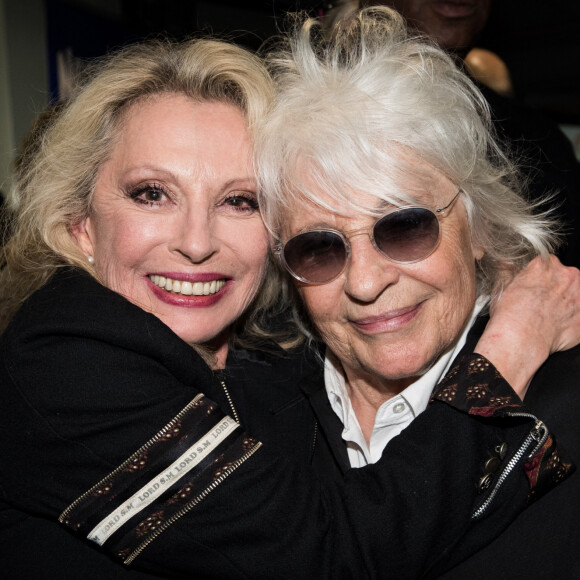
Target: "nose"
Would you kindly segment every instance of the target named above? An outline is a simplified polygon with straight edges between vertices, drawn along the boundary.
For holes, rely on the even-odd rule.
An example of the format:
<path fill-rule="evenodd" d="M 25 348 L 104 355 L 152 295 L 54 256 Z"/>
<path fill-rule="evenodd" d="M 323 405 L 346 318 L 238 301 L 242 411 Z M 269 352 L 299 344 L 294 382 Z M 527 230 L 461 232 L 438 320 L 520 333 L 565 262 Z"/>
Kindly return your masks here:
<path fill-rule="evenodd" d="M 201 263 L 205 261 L 218 251 L 219 245 L 219 240 L 215 233 L 216 225 L 208 210 L 197 207 L 193 207 L 183 214 L 177 224 L 175 224 L 176 229 L 173 233 L 171 248 L 172 251 L 185 257 L 189 262 L 196 263 Z"/>
<path fill-rule="evenodd" d="M 350 237 L 351 251 L 350 259 L 345 272 L 346 277 L 345 292 L 352 298 L 360 302 L 369 303 L 377 299 L 388 287 L 397 282 L 400 276 L 400 272 L 396 265 L 375 249 L 368 234 L 361 233 Z"/>

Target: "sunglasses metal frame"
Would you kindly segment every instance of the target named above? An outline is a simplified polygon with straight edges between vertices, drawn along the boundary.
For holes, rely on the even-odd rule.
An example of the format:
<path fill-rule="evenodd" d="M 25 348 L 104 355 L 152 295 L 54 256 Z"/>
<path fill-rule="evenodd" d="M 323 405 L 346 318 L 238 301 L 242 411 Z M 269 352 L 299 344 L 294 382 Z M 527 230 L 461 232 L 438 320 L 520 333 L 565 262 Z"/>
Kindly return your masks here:
<path fill-rule="evenodd" d="M 441 219 L 447 216 L 450 212 L 444 213 L 448 210 L 453 208 L 452 207 L 462 191 L 460 187 L 457 192 L 448 204 L 440 208 L 433 210 L 420 206 L 411 206 L 397 209 L 378 218 L 372 226 L 356 230 L 345 232 L 330 228 L 325 228 L 306 231 L 296 235 L 291 238 L 283 244 L 277 245 L 274 250 L 283 266 L 296 280 L 309 285 L 320 285 L 330 283 L 341 275 L 345 270 L 351 255 L 351 249 L 350 238 L 364 234 L 368 235 L 375 250 L 390 261 L 401 264 L 410 264 L 418 262 L 427 258 L 436 250 L 439 245 L 441 237 L 441 228 L 438 226 L 437 240 L 432 249 L 427 253 L 419 258 L 412 260 L 397 260 L 391 257 L 379 248 L 375 240 L 374 231 L 377 224 L 386 217 L 400 212 L 415 209 L 420 209 L 429 211 L 435 216 L 438 224 Z M 342 241 L 345 248 L 345 258 L 344 263 L 341 269 L 336 275 L 329 279 L 321 282 L 314 282 L 300 276 L 292 270 L 286 261 L 284 251 L 288 243 L 297 237 L 305 234 L 318 232 L 322 233 L 326 232 L 336 234 Z"/>

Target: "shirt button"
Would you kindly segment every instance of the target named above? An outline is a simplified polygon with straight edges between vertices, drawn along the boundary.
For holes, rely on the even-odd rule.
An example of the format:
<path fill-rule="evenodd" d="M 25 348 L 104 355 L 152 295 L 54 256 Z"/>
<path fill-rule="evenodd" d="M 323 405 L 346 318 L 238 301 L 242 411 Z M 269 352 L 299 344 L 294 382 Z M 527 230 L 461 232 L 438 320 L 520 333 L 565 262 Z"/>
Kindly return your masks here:
<path fill-rule="evenodd" d="M 397 403 L 393 408 L 393 412 L 397 414 L 402 413 L 405 409 L 405 404 L 403 403 Z"/>

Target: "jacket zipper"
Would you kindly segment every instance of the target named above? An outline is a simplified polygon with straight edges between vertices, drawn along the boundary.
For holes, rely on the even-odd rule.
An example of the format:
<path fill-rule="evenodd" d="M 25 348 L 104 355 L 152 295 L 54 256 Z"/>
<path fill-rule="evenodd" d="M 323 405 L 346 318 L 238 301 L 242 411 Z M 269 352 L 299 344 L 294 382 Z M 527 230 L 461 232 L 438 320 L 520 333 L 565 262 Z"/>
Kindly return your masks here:
<path fill-rule="evenodd" d="M 537 442 L 536 446 L 528 456 L 528 458 L 532 458 L 542 447 L 546 441 L 549 435 L 549 431 L 546 425 L 533 414 L 524 412 L 508 412 L 508 415 L 512 417 L 520 417 L 534 420 L 536 423 L 530 434 Z M 541 430 L 541 435 L 538 434 Z"/>
<path fill-rule="evenodd" d="M 487 498 L 480 507 L 475 510 L 470 518 L 475 519 L 483 515 L 487 510 L 507 478 L 527 451 L 530 446 L 535 442 L 536 444 L 532 452 L 528 454 L 528 458 L 533 457 L 543 445 L 547 438 L 549 433 L 547 428 L 544 423 L 532 414 L 520 412 L 510 412 L 506 415 L 513 417 L 529 418 L 536 421 L 533 429 L 528 435 L 521 446 L 512 457 L 501 473 L 494 487 Z"/>
<path fill-rule="evenodd" d="M 197 404 L 200 399 L 204 397 L 204 394 L 200 393 L 165 426 L 153 437 L 148 441 L 113 471 L 84 493 L 65 509 L 59 517 L 58 521 L 63 524 L 72 510 L 87 497 L 92 494 L 94 490 L 102 486 L 107 481 L 114 477 L 118 473 L 124 470 L 126 466 L 133 462 L 134 459 L 139 456 L 148 449 L 173 428 L 190 409 Z"/>
<path fill-rule="evenodd" d="M 123 560 L 124 564 L 131 564 L 141 553 L 145 548 L 170 526 L 197 505 L 219 485 L 233 472 L 249 458 L 262 446 L 262 442 L 257 442 L 257 444 L 240 458 L 233 463 L 215 480 L 204 489 L 197 497 L 192 500 L 179 511 L 153 531 L 144 541 Z"/>
<path fill-rule="evenodd" d="M 237 412 L 232 400 L 229 392 L 227 388 L 224 380 L 221 380 L 221 385 L 224 391 L 229 404 L 231 410 L 235 420 L 239 425 L 241 425 Z"/>

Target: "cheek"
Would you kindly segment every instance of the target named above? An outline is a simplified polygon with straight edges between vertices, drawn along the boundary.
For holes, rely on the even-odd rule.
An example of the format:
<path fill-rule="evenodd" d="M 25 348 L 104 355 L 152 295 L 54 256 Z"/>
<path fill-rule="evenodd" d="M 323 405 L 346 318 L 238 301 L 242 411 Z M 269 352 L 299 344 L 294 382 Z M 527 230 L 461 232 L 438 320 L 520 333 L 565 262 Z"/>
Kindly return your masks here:
<path fill-rule="evenodd" d="M 165 229 L 162 223 L 155 223 L 151 220 L 136 219 L 135 215 L 109 212 L 93 222 L 94 226 L 93 231 L 95 265 L 100 276 L 108 287 L 125 295 L 131 296 L 142 291 L 139 285 L 135 286 L 140 271 L 160 239 L 164 237 Z"/>
<path fill-rule="evenodd" d="M 431 288 L 436 294 L 437 299 L 433 304 L 432 314 L 435 324 L 438 319 L 442 326 L 453 328 L 461 326 L 465 318 L 469 316 L 476 296 L 475 257 L 472 250 L 469 234 L 466 224 L 461 224 L 453 228 L 448 222 L 446 233 L 437 250 L 426 260 L 412 265 L 407 269 L 407 273 L 417 283 Z"/>
<path fill-rule="evenodd" d="M 246 275 L 248 288 L 252 289 L 249 294 L 247 302 L 251 301 L 263 283 L 267 283 L 265 279 L 267 268 L 267 247 L 266 251 L 257 253 L 256 252 L 255 259 L 248 263 Z"/>
<path fill-rule="evenodd" d="M 339 290 L 334 288 L 335 283 L 325 284 L 317 286 L 310 286 L 304 285 L 298 287 L 299 293 L 304 303 L 310 318 L 317 328 L 325 340 L 330 332 L 331 333 L 333 324 L 337 322 L 339 317 L 339 310 L 341 302 Z"/>
<path fill-rule="evenodd" d="M 94 223 L 95 254 L 101 254 L 107 261 L 122 260 L 127 259 L 131 256 L 138 256 L 143 254 L 162 237 L 166 228 L 162 221 L 146 219 L 120 213 L 108 213 L 100 216 Z"/>
<path fill-rule="evenodd" d="M 250 228 L 241 232 L 231 240 L 231 245 L 237 255 L 242 256 L 251 269 L 260 268 L 264 268 L 269 250 L 269 237 L 266 229 L 260 220 L 259 224 L 255 224 Z"/>
<path fill-rule="evenodd" d="M 255 241 L 253 245 L 253 253 L 259 258 L 258 262 L 264 263 L 269 252 L 270 242 L 269 236 L 264 226 L 262 226 L 257 233 Z"/>
<path fill-rule="evenodd" d="M 243 232 L 229 240 L 228 244 L 232 251 L 233 256 L 244 270 L 245 286 L 255 291 L 260 287 L 265 277 L 269 248 L 269 238 L 265 228 L 260 222 L 260 225 L 256 225 L 251 228 L 246 228 Z M 254 295 L 248 296 L 248 301 L 252 299 Z"/>
<path fill-rule="evenodd" d="M 342 290 L 334 289 L 331 282 L 330 287 L 326 285 L 305 287 L 299 291 L 307 309 L 309 317 L 323 342 L 338 358 L 344 361 L 352 360 L 352 352 L 353 344 L 356 340 L 349 325 L 345 321 L 343 306 L 345 304 L 341 298 Z"/>
<path fill-rule="evenodd" d="M 438 284 L 444 299 L 445 309 L 448 314 L 446 319 L 453 318 L 459 326 L 469 316 L 476 297 L 476 286 L 475 259 L 467 236 L 461 236 L 460 243 L 454 246 L 454 251 L 442 259 Z"/>

